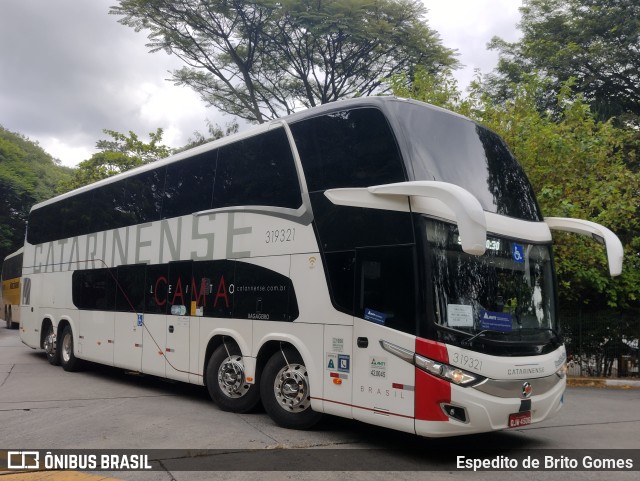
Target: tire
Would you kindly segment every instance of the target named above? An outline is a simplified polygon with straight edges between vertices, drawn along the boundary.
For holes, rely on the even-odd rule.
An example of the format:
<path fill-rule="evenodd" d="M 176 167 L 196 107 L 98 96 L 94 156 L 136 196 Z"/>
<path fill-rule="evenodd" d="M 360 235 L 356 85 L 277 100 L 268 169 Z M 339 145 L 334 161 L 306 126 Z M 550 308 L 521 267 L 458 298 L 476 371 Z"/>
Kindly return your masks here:
<path fill-rule="evenodd" d="M 251 411 L 258 403 L 260 399 L 260 393 L 258 384 L 250 384 L 246 382 L 241 352 L 238 346 L 232 342 L 227 342 L 216 349 L 208 362 L 206 380 L 210 396 L 219 407 L 224 411 L 239 413 L 245 413 Z"/>
<path fill-rule="evenodd" d="M 56 366 L 60 364 L 60 351 L 59 351 L 55 334 L 53 327 L 49 322 L 44 335 L 43 343 L 43 347 L 45 351 L 47 358 L 48 362 L 52 365 Z"/>
<path fill-rule="evenodd" d="M 68 325 L 63 328 L 62 334 L 58 341 L 59 361 L 65 371 L 72 372 L 79 370 L 81 366 L 81 360 L 75 357 L 74 350 L 73 334 L 71 327 Z"/>
<path fill-rule="evenodd" d="M 286 348 L 277 352 L 269 359 L 262 372 L 260 384 L 263 406 L 269 415 L 279 426 L 290 429 L 308 429 L 315 425 L 322 417 L 321 413 L 314 412 L 311 408 L 309 376 L 303 361 L 298 352 L 290 348 Z"/>

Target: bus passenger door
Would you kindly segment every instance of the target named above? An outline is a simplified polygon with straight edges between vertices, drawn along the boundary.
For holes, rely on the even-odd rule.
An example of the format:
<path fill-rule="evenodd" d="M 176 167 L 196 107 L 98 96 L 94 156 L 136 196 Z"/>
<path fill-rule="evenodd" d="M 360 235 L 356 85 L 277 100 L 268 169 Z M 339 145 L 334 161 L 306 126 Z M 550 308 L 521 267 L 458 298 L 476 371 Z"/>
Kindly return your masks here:
<path fill-rule="evenodd" d="M 142 343 L 142 372 L 165 377 L 166 373 L 165 365 L 166 329 L 166 316 L 168 301 L 168 268 L 166 264 L 147 266 L 145 281 L 145 310 L 143 318 Z"/>
<path fill-rule="evenodd" d="M 355 308 L 353 342 L 353 373 L 354 377 L 353 414 L 355 419 L 408 432 L 414 432 L 414 413 L 415 369 L 412 363 L 389 351 L 404 352 L 413 353 L 415 349 L 415 303 L 414 247 L 410 246 L 357 249 L 356 253 Z"/>
<path fill-rule="evenodd" d="M 193 265 L 192 261 L 169 262 L 169 279 L 167 296 L 166 339 L 165 353 L 166 361 L 166 375 L 168 378 L 189 382 L 190 325 L 190 314 L 193 285 L 192 269 Z"/>

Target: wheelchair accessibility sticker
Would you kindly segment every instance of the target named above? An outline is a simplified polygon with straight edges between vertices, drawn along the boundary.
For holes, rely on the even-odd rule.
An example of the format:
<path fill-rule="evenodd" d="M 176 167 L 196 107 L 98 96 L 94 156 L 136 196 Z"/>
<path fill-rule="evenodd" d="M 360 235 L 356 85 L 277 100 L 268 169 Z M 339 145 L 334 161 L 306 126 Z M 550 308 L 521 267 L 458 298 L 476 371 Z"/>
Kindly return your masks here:
<path fill-rule="evenodd" d="M 513 244 L 512 245 L 512 257 L 514 261 L 520 263 L 524 262 L 524 246 L 515 243 Z"/>

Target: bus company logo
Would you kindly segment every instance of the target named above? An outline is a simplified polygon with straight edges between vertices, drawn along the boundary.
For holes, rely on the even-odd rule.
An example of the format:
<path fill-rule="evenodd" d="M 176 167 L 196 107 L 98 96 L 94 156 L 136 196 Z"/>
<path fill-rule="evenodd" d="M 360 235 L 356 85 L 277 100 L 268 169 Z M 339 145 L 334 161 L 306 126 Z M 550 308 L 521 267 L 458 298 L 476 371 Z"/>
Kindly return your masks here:
<path fill-rule="evenodd" d="M 531 397 L 533 390 L 533 389 L 532 385 L 528 382 L 524 382 L 522 386 L 522 392 L 521 390 L 522 398 L 527 399 Z"/>
<path fill-rule="evenodd" d="M 40 469 L 40 463 L 39 458 L 41 454 L 37 451 L 7 451 L 7 469 Z"/>

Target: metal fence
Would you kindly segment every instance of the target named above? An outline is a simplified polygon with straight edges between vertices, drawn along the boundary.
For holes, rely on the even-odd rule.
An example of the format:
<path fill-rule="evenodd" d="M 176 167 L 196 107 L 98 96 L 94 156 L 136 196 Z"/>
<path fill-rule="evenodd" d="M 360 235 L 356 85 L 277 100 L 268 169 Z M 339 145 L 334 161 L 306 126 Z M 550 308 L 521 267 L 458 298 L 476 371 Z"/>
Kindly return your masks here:
<path fill-rule="evenodd" d="M 638 341 L 640 337 L 640 314 L 630 312 L 621 313 L 607 312 L 573 312 L 563 314 L 560 319 L 567 351 L 569 375 L 578 376 L 611 377 L 639 377 L 639 356 Z"/>

